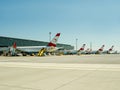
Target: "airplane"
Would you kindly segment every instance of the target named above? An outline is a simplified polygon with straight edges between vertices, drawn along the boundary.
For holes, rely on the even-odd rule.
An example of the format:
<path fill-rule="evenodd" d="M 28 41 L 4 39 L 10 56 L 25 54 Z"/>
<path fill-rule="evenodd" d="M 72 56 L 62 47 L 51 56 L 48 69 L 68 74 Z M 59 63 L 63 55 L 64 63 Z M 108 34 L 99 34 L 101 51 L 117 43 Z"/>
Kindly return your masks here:
<path fill-rule="evenodd" d="M 64 50 L 64 54 L 66 55 L 70 55 L 77 54 L 79 55 L 84 53 L 84 49 L 86 44 L 83 44 L 81 48 L 78 50 Z"/>
<path fill-rule="evenodd" d="M 86 44 L 82 44 L 84 45 L 77 51 L 78 53 L 77 52 L 78 55 L 83 54 L 85 54 L 84 47 L 85 49 Z"/>
<path fill-rule="evenodd" d="M 34 54 L 39 52 L 39 51 L 43 49 L 46 51 L 44 52 L 50 53 L 55 51 L 59 49 L 60 48 L 56 47 L 57 42 L 59 37 L 60 37 L 60 33 L 57 33 L 53 39 L 49 42 L 47 46 L 27 46 L 17 47 L 17 50 L 19 50 L 24 54 L 30 54 L 34 53 Z"/>
<path fill-rule="evenodd" d="M 89 54 L 102 54 L 103 50 L 105 46 L 106 45 L 102 45 L 102 47 L 97 50 L 94 51 L 90 50 Z"/>
<path fill-rule="evenodd" d="M 113 54 L 117 53 L 117 52 L 113 50 L 114 46 L 111 46 L 111 48 L 107 50 L 103 51 L 103 54 Z"/>
<path fill-rule="evenodd" d="M 90 54 L 91 50 L 92 49 L 88 48 L 85 50 L 85 54 Z"/>
<path fill-rule="evenodd" d="M 7 56 L 10 55 L 8 56 L 13 56 L 17 53 L 15 52 L 16 48 L 16 43 L 14 42 L 12 46 L 6 47 L 0 47 L 0 52 L 2 56 L 3 53 L 3 55 Z"/>
<path fill-rule="evenodd" d="M 44 52 L 50 53 L 55 51 L 59 49 L 60 48 L 56 47 L 57 42 L 59 37 L 60 37 L 60 33 L 57 33 L 53 39 L 49 42 L 47 46 L 16 46 L 16 45 L 15 41 L 12 47 L 4 47 L 0 48 L 0 51 L 6 51 L 7 54 L 8 52 L 12 55 L 17 55 L 15 54 L 20 53 L 24 56 L 28 55 L 32 55 L 34 53 L 35 54 L 39 52 L 39 51 L 44 49 L 46 51 Z"/>

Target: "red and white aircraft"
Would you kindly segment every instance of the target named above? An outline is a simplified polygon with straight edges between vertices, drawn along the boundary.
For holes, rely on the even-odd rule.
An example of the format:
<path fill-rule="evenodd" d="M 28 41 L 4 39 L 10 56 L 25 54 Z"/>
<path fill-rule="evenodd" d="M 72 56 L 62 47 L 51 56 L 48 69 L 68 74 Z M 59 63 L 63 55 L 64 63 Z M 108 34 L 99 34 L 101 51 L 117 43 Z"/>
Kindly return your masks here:
<path fill-rule="evenodd" d="M 52 52 L 58 50 L 56 49 L 60 49 L 56 47 L 57 42 L 59 37 L 60 37 L 60 33 L 57 33 L 53 39 L 49 42 L 47 46 L 25 46 L 15 48 L 23 52 L 30 53 L 36 53 L 38 52 L 43 48 L 47 49 L 46 50 L 46 52 Z"/>
<path fill-rule="evenodd" d="M 77 54 L 81 54 L 85 51 L 84 50 L 86 44 L 83 44 L 81 48 L 78 50 L 66 50 L 65 49 L 64 54 L 69 55 Z"/>
<path fill-rule="evenodd" d="M 57 33 L 53 39 L 49 42 L 47 46 L 17 46 L 15 42 L 14 43 L 12 47 L 4 47 L 0 48 L 0 51 L 4 51 L 9 52 L 12 54 L 10 55 L 15 55 L 17 50 L 18 53 L 19 52 L 28 54 L 37 53 L 42 49 L 44 48 L 46 52 L 53 52 L 59 49 L 59 48 L 56 47 L 57 42 L 59 37 L 60 37 L 60 33 Z"/>
<path fill-rule="evenodd" d="M 105 46 L 106 45 L 102 45 L 102 47 L 95 51 L 92 51 L 91 49 L 90 54 L 102 54 L 103 50 Z"/>
<path fill-rule="evenodd" d="M 113 50 L 114 46 L 111 46 L 111 48 L 107 50 L 103 51 L 103 54 L 111 54 L 116 52 L 114 51 Z"/>
<path fill-rule="evenodd" d="M 86 44 L 81 45 L 83 46 L 77 51 L 78 56 L 80 54 L 85 54 L 85 51 L 84 51 Z"/>

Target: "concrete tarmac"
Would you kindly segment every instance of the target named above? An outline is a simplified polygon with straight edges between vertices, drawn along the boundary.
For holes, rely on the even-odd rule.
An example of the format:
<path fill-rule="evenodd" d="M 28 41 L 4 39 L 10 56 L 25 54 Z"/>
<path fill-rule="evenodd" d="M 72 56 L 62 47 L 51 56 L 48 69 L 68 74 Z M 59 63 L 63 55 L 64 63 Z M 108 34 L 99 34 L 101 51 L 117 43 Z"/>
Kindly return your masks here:
<path fill-rule="evenodd" d="M 57 56 L 37 57 L 0 57 L 0 90 L 120 90 L 120 55 L 82 55 L 80 56 L 74 55 L 72 56 Z"/>

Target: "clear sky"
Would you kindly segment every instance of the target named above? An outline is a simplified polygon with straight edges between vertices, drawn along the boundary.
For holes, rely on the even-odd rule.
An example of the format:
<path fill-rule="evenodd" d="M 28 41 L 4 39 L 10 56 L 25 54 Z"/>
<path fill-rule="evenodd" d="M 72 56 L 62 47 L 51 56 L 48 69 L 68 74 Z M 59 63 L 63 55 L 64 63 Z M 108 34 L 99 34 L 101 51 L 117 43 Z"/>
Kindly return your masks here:
<path fill-rule="evenodd" d="M 49 32 L 53 33 L 52 34 L 52 38 L 57 32 L 61 32 L 61 36 L 58 42 L 60 43 L 69 44 L 75 46 L 76 38 L 78 39 L 78 48 L 82 46 L 83 43 L 87 44 L 86 48 L 90 46 L 90 42 L 92 42 L 93 48 L 94 49 L 96 49 L 100 47 L 104 44 L 106 45 L 105 49 L 107 49 L 113 45 L 115 45 L 115 48 L 120 50 L 120 0 L 0 0 L 0 36 L 14 37 L 17 38 L 29 39 L 43 41 L 49 41 Z"/>

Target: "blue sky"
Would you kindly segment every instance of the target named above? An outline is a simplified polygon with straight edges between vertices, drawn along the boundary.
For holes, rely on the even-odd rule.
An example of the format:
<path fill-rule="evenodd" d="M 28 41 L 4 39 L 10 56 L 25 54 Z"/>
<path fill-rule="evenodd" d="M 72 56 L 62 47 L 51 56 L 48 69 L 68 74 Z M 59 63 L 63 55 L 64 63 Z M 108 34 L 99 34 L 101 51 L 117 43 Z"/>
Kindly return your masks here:
<path fill-rule="evenodd" d="M 53 33 L 52 34 L 52 38 L 57 32 L 61 32 L 61 36 L 59 40 L 59 43 L 63 43 L 68 44 L 75 46 L 76 38 L 78 39 L 78 49 L 84 43 L 86 43 L 86 48 L 90 46 L 90 42 L 92 42 L 93 48 L 94 49 L 96 49 L 100 47 L 104 44 L 106 45 L 105 49 L 107 49 L 113 45 L 115 45 L 115 49 L 120 49 L 120 38 L 119 40 L 120 34 L 120 0 L 0 0 L 0 36 L 14 37 L 19 38 L 36 40 L 43 41 L 49 41 L 49 32 Z"/>

